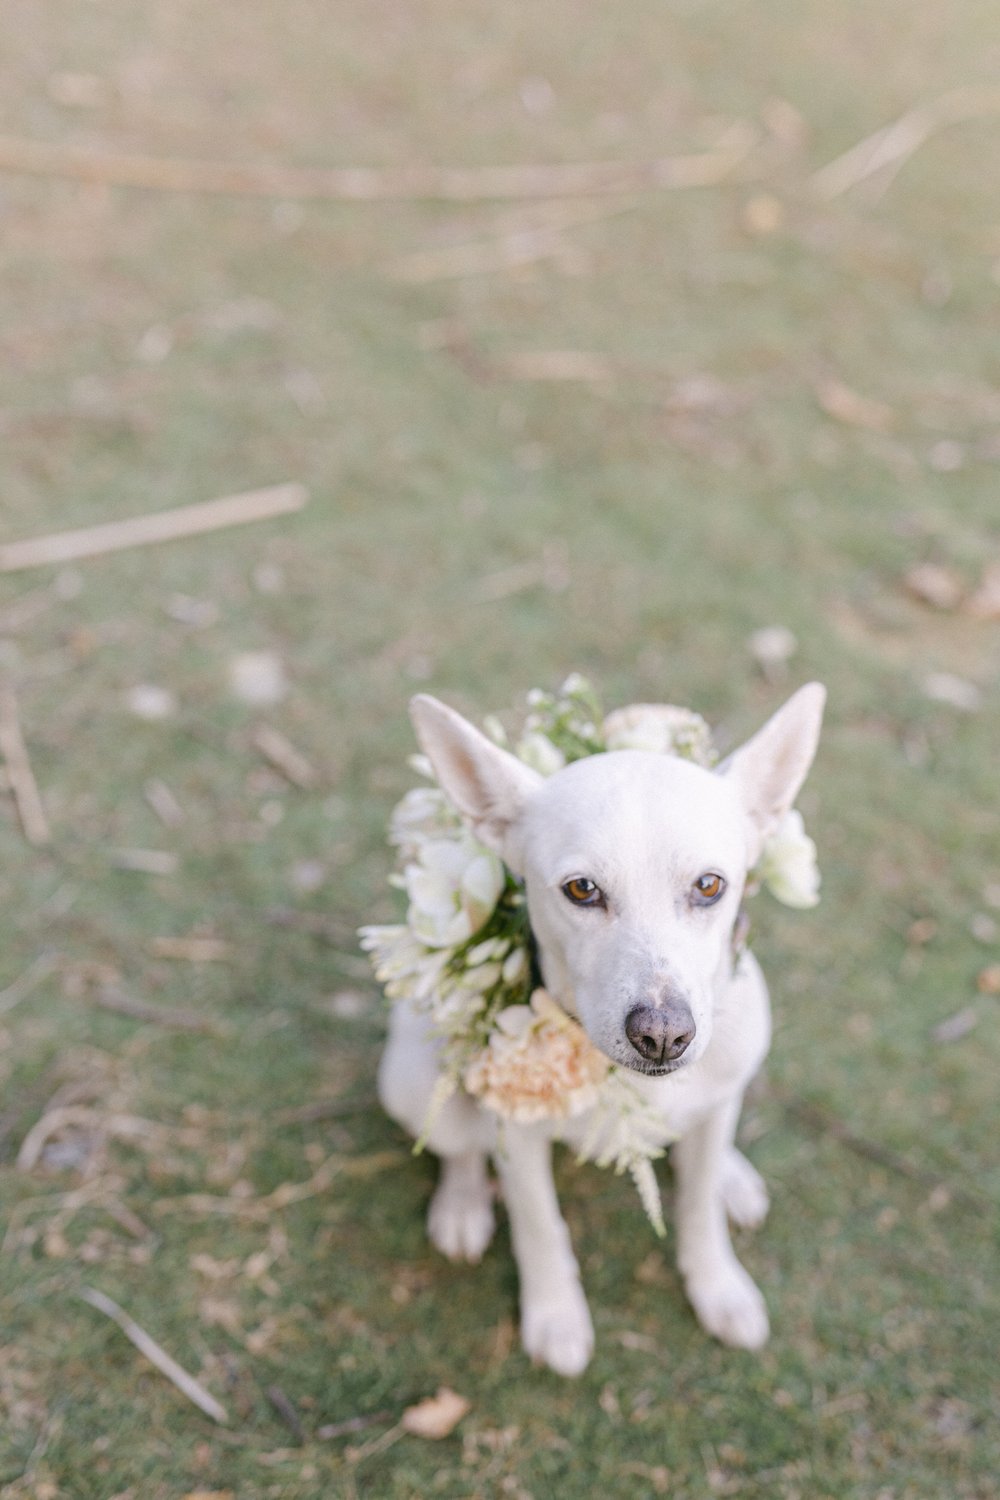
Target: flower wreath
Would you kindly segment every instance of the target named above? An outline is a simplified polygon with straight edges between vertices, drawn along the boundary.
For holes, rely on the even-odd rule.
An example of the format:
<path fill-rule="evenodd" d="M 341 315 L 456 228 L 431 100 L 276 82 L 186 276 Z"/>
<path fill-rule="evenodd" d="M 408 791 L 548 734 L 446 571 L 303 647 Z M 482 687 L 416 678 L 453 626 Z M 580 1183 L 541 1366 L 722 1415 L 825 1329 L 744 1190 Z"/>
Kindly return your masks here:
<path fill-rule="evenodd" d="M 398 851 L 399 869 L 389 882 L 406 892 L 409 908 L 402 924 L 362 927 L 359 936 L 390 1001 L 406 999 L 428 1014 L 442 1041 L 442 1069 L 423 1131 L 448 1097 L 461 1087 L 504 1121 L 565 1121 L 590 1112 L 578 1158 L 631 1173 L 653 1228 L 663 1234 L 662 1211 L 652 1161 L 662 1155 L 663 1122 L 639 1094 L 627 1070 L 612 1063 L 591 1042 L 584 1030 L 538 983 L 523 887 L 496 855 L 476 840 L 442 790 L 434 783 L 408 791 L 391 814 L 389 838 Z M 486 733 L 544 776 L 552 774 L 571 761 L 609 750 L 637 749 L 681 756 L 709 769 L 718 759 L 707 722 L 689 709 L 668 705 L 634 704 L 603 716 L 592 687 L 580 674 L 571 675 L 557 694 L 531 691 L 523 734 L 511 747 L 497 718 L 486 719 Z M 792 809 L 768 841 L 747 885 L 748 896 L 764 885 L 784 904 L 805 908 L 819 902 L 815 843 L 805 833 L 800 813 Z M 412 756 L 410 764 L 433 783 L 433 770 L 425 756 Z"/>

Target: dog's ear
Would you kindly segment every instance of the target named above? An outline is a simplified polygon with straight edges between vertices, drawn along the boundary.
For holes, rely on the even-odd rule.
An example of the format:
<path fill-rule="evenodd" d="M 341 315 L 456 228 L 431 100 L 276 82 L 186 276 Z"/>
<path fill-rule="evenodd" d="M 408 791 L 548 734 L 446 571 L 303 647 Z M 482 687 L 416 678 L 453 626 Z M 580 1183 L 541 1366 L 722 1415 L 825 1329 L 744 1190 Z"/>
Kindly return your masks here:
<path fill-rule="evenodd" d="M 809 770 L 816 753 L 826 695 L 825 687 L 814 681 L 800 688 L 754 736 L 727 759 L 718 770 L 737 787 L 758 839 L 750 859 L 756 860 L 765 841 L 792 806 Z"/>
<path fill-rule="evenodd" d="M 440 785 L 483 844 L 497 852 L 517 874 L 520 862 L 514 829 L 526 802 L 543 783 L 543 777 L 494 743 L 451 708 L 431 696 L 420 694 L 411 699 L 410 714 L 418 740 L 431 763 Z"/>

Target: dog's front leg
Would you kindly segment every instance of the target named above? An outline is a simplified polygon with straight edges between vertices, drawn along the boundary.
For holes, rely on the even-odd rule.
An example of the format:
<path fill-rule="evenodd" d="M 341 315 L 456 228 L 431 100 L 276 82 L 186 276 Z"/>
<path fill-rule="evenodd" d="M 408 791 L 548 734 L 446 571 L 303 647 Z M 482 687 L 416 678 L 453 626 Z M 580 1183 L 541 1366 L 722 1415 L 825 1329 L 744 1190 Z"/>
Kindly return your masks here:
<path fill-rule="evenodd" d="M 496 1160 L 510 1222 L 513 1247 L 519 1273 L 522 1341 L 528 1355 L 566 1377 L 580 1374 L 589 1362 L 594 1342 L 593 1328 L 566 1225 L 559 1210 L 551 1168 L 551 1143 L 543 1131 L 532 1127 L 507 1125 Z"/>
<path fill-rule="evenodd" d="M 739 1097 L 717 1107 L 699 1121 L 674 1147 L 674 1163 L 677 1181 L 678 1266 L 684 1278 L 688 1297 L 703 1327 L 727 1345 L 751 1349 L 761 1348 L 769 1335 L 768 1317 L 762 1294 L 735 1255 L 729 1237 L 723 1183 L 727 1156 L 733 1141 L 742 1101 Z"/>

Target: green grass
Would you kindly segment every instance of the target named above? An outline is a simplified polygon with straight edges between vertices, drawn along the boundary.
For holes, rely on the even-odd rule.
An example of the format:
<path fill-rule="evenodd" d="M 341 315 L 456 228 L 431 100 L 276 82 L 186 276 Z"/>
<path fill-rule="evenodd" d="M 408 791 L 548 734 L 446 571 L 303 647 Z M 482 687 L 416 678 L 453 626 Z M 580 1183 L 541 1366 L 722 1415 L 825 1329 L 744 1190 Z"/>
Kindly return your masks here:
<path fill-rule="evenodd" d="M 215 6 L 20 4 L 0 40 L 0 132 L 166 155 L 312 164 L 482 164 L 627 159 L 705 149 L 736 119 L 761 133 L 744 178 L 708 190 L 647 195 L 563 232 L 564 253 L 526 268 L 412 284 L 395 275 L 405 257 L 533 227 L 537 205 L 304 205 L 170 196 L 7 177 L 0 182 L 2 527 L 10 539 L 297 478 L 313 498 L 297 518 L 1 581 L 0 668 L 13 685 L 54 834 L 47 849 L 26 846 L 10 799 L 0 793 L 0 988 L 49 950 L 58 969 L 0 1021 L 0 1195 L 10 1227 L 0 1265 L 0 1488 L 17 1500 L 169 1500 L 202 1490 L 292 1500 L 730 1494 L 766 1500 L 986 1500 L 1000 1465 L 995 1387 L 997 1001 L 975 987 L 998 942 L 977 938 L 999 882 L 997 626 L 912 601 L 901 575 L 926 558 L 954 566 L 970 585 L 998 551 L 996 117 L 940 131 L 878 196 L 861 190 L 820 206 L 808 194 L 809 173 L 916 102 L 995 75 L 995 14 L 980 2 L 742 6 L 453 4 Z M 610 704 L 661 697 L 700 708 L 734 744 L 785 692 L 755 672 L 746 638 L 776 622 L 799 638 L 788 686 L 816 675 L 832 690 L 824 747 L 802 803 L 821 850 L 825 901 L 809 915 L 759 906 L 756 945 L 774 989 L 777 1024 L 769 1080 L 747 1116 L 747 1147 L 773 1188 L 771 1220 L 739 1249 L 768 1296 L 775 1335 L 760 1358 L 721 1350 L 700 1333 L 626 1183 L 562 1159 L 559 1183 L 598 1328 L 594 1365 L 574 1384 L 531 1369 L 517 1347 L 515 1281 L 505 1227 L 481 1268 L 455 1270 L 430 1253 L 421 1225 L 433 1176 L 373 1102 L 382 1010 L 349 934 L 358 921 L 389 914 L 384 818 L 409 778 L 406 697 L 425 686 L 474 714 L 514 708 L 525 690 L 585 670 Z M 77 1294 L 88 1283 L 108 1291 L 230 1408 L 229 1429 L 214 1429 Z M 183 1205 L 190 1193 L 237 1199 L 305 1180 L 333 1153 L 346 1164 L 326 1190 L 259 1220 Z M 567 348 L 613 357 L 620 373 L 603 383 L 527 382 L 503 373 L 511 355 Z M 378 1442 L 406 1405 L 448 1383 L 473 1403 L 453 1438 Z M 257 648 L 281 653 L 291 685 L 281 706 L 258 713 L 228 691 L 230 658 Z M 316 790 L 294 791 L 262 763 L 252 732 L 262 717 L 282 730 L 317 767 Z M 95 1001 L 107 981 L 139 1000 L 202 1010 L 211 1030 L 181 1033 L 111 1013 Z M 830 377 L 892 410 L 885 432 L 834 420 L 816 397 Z M 30 1171 L 16 1166 L 19 1147 L 51 1101 L 89 1110 Z M 227 941 L 229 961 L 195 966 L 154 957 L 152 939 L 195 932 Z M 969 716 L 927 699 L 921 683 L 934 670 L 978 683 L 983 707 Z M 127 712 L 128 689 L 145 681 L 171 689 L 178 713 L 152 726 Z M 178 874 L 154 878 L 113 868 L 121 846 L 176 852 Z M 152 776 L 170 785 L 187 818 L 164 828 L 142 794 Z M 332 942 L 265 920 L 279 906 L 332 921 Z M 213 602 L 218 618 L 197 630 L 169 613 L 176 593 Z M 750 233 L 747 203 L 766 192 L 782 206 L 774 233 Z M 139 1143 L 87 1132 L 123 1115 L 160 1127 Z M 970 1005 L 978 1024 L 961 1040 L 935 1045 L 931 1028 Z M 776 97 L 800 112 L 799 145 L 768 134 Z M 357 1435 L 319 1441 L 322 1425 L 378 1411 L 390 1415 Z M 65 105 L 66 73 L 95 75 L 95 105 Z M 801 1111 L 801 1101 L 850 1126 L 860 1151 Z M 301 1443 L 267 1397 L 276 1385 L 300 1415 Z M 339 1115 L 289 1124 L 288 1111 L 339 1101 Z M 492 598 L 496 576 L 523 566 L 527 586 Z M 321 863 L 322 886 L 304 894 L 295 865 Z M 344 989 L 363 996 L 353 1019 L 326 1003 Z"/>

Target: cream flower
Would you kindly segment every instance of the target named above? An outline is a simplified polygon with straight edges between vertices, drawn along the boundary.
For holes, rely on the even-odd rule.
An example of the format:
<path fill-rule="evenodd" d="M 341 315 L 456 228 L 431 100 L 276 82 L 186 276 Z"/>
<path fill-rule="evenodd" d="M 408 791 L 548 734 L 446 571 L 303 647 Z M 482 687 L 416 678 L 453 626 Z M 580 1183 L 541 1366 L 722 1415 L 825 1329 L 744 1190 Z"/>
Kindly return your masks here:
<path fill-rule="evenodd" d="M 592 1044 L 581 1026 L 565 1014 L 543 988 L 535 990 L 530 1005 L 512 1005 L 500 1013 L 488 1045 L 466 1067 L 463 1078 L 465 1089 L 502 1117 L 522 1124 L 550 1118 L 573 1118 L 598 1103 L 600 1087 L 612 1065 Z"/>
<path fill-rule="evenodd" d="M 417 786 L 406 793 L 391 813 L 389 839 L 390 843 L 399 848 L 405 861 L 418 857 L 420 845 L 427 840 L 445 838 L 460 828 L 460 820 L 443 792 L 435 786 Z"/>
<path fill-rule="evenodd" d="M 538 730 L 531 730 L 523 736 L 516 746 L 516 755 L 523 762 L 544 776 L 551 776 L 565 765 L 565 756 L 547 735 Z"/>
<path fill-rule="evenodd" d="M 462 944 L 480 928 L 493 911 L 504 887 L 505 878 L 503 866 L 498 857 L 483 847 L 470 834 L 462 832 L 458 837 L 423 840 L 416 852 L 416 858 L 404 868 L 402 880 L 409 899 L 408 924 L 419 941 L 431 948 L 453 947 Z"/>
<path fill-rule="evenodd" d="M 798 908 L 808 908 L 818 905 L 820 881 L 815 842 L 805 833 L 802 815 L 793 808 L 785 816 L 765 845 L 757 871 L 759 877 L 777 899 L 787 905 Z"/>
<path fill-rule="evenodd" d="M 715 759 L 710 730 L 703 717 L 687 709 L 667 704 L 635 704 L 612 712 L 603 721 L 603 739 L 608 750 L 633 749 L 684 756 L 703 766 L 710 767 Z"/>

